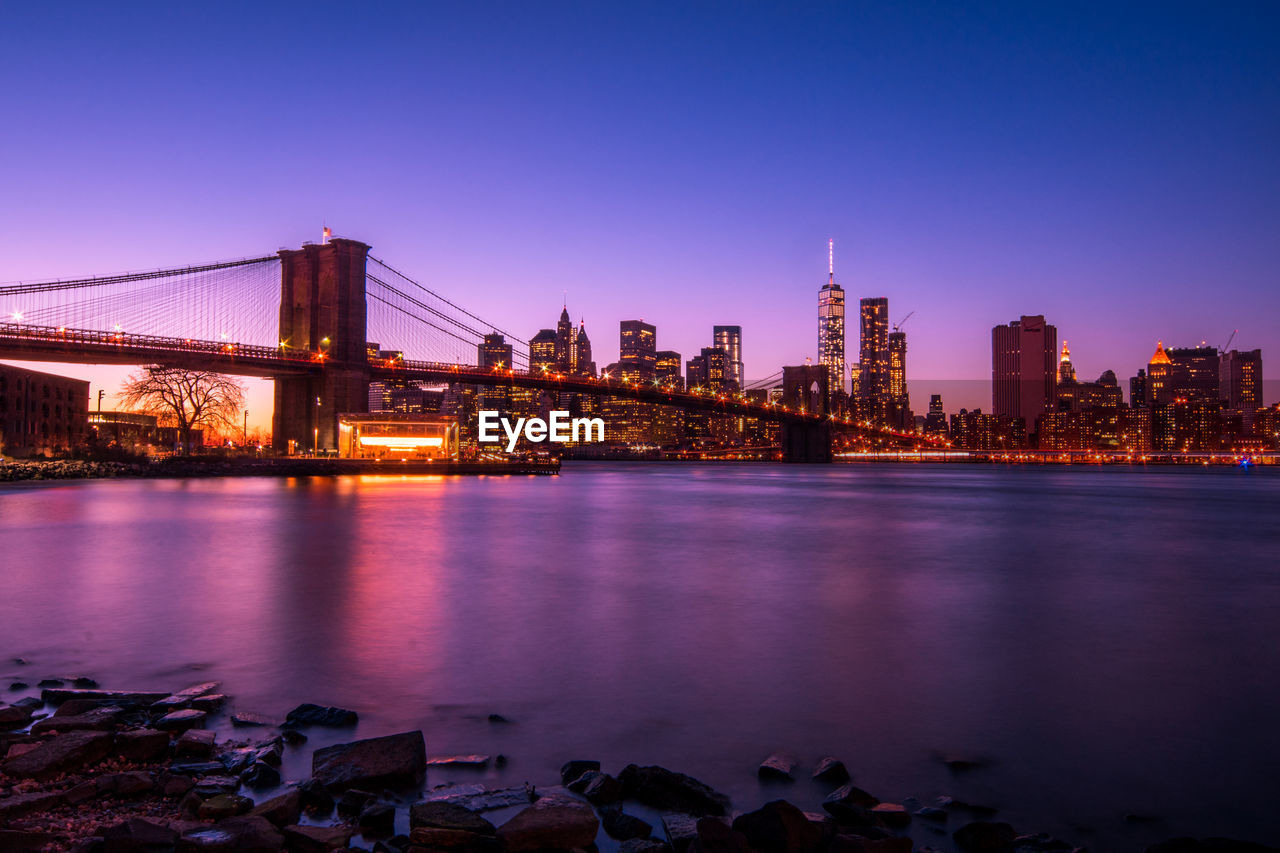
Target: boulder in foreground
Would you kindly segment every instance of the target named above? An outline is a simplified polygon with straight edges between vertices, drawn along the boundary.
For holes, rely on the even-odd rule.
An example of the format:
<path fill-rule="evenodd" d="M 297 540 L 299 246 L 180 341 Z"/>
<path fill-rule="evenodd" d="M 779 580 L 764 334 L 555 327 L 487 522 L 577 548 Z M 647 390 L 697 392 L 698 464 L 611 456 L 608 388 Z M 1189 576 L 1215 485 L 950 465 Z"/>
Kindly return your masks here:
<path fill-rule="evenodd" d="M 619 776 L 624 796 L 635 799 L 654 808 L 697 816 L 718 816 L 726 814 L 730 803 L 727 797 L 694 778 L 659 766 L 639 766 L 632 764 L 626 767 Z"/>
<path fill-rule="evenodd" d="M 595 840 L 600 825 L 591 805 L 565 796 L 551 795 L 542 798 L 518 813 L 498 829 L 498 835 L 510 853 L 549 849 L 566 850 L 589 847 Z"/>
<path fill-rule="evenodd" d="M 368 788 L 409 786 L 420 782 L 425 775 L 426 765 L 425 741 L 420 730 L 325 747 L 316 751 L 313 756 L 313 777 L 329 789 L 342 790 L 356 786 Z"/>
<path fill-rule="evenodd" d="M 87 731 L 78 731 L 59 735 L 18 756 L 9 759 L 0 766 L 4 773 L 12 777 L 42 780 L 98 762 L 112 751 L 113 735 L 107 732 Z"/>

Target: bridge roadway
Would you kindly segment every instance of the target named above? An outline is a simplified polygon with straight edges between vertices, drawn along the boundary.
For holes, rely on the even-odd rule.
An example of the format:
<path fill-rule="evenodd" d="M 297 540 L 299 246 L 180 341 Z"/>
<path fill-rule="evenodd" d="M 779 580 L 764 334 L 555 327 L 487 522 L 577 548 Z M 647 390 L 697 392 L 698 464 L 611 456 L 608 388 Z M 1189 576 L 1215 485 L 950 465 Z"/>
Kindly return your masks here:
<path fill-rule="evenodd" d="M 29 361 L 129 365 L 154 364 L 264 378 L 319 375 L 329 361 L 323 353 L 204 340 L 39 326 L 18 322 L 0 323 L 0 358 Z M 670 387 L 606 378 L 565 375 L 547 371 L 527 372 L 465 365 L 394 359 L 370 359 L 370 380 L 391 380 L 520 387 L 618 397 L 700 411 L 759 418 L 780 423 L 817 425 L 829 420 L 835 429 L 928 445 L 923 437 L 792 409 L 775 404 L 760 405 L 732 395 L 678 391 Z"/>

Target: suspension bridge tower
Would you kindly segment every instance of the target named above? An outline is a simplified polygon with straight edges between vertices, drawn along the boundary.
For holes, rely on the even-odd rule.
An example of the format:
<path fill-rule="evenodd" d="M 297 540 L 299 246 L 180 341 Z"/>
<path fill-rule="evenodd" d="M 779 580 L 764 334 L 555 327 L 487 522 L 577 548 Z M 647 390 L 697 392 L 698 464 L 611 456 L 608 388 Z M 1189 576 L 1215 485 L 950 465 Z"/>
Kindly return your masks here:
<path fill-rule="evenodd" d="M 366 349 L 366 262 L 370 246 L 355 240 L 334 237 L 321 244 L 307 244 L 298 250 L 281 250 L 281 294 L 279 329 L 281 346 L 289 350 L 314 352 L 323 366 L 316 376 L 278 376 L 274 383 L 273 448 L 278 453 L 330 450 L 337 447 L 337 414 L 367 412 L 370 369 Z"/>

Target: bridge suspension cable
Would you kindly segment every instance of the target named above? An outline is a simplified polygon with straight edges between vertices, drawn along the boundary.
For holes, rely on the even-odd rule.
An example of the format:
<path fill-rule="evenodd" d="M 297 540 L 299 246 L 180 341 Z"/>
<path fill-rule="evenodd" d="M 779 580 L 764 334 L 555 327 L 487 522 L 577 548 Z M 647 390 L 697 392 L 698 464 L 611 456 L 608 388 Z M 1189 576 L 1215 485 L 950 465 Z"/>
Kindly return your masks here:
<path fill-rule="evenodd" d="M 280 272 L 278 255 L 84 278 L 0 284 L 0 310 L 5 321 L 17 324 L 215 341 L 224 341 L 263 346 L 276 346 Z"/>
<path fill-rule="evenodd" d="M 477 363 L 477 349 L 488 333 L 500 333 L 512 347 L 511 366 L 525 369 L 528 364 L 528 341 L 504 330 L 422 284 L 378 258 L 369 255 L 366 272 L 367 290 L 367 339 L 385 350 L 399 350 L 411 359 L 466 364 Z"/>

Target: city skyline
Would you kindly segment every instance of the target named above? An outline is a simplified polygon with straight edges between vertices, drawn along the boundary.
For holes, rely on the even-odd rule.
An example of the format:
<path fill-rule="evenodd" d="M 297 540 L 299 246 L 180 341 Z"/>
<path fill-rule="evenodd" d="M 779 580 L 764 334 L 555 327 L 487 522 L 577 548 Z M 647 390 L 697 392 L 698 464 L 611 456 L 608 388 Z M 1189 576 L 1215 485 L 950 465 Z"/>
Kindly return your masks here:
<path fill-rule="evenodd" d="M 0 55 L 9 85 L 0 99 L 20 130 L 0 141 L 9 172 L 0 222 L 1 279 L 29 279 L 218 259 L 316 238 L 321 224 L 365 240 L 444 293 L 484 293 L 486 316 L 531 335 L 564 292 L 591 329 L 639 317 L 663 329 L 663 346 L 688 354 L 705 345 L 711 324 L 742 325 L 747 377 L 816 357 L 812 315 L 814 285 L 826 278 L 825 241 L 834 237 L 846 298 L 888 297 L 897 321 L 910 310 L 910 376 L 979 380 L 989 377 L 987 330 L 1022 314 L 1045 314 L 1074 342 L 1082 376 L 1143 365 L 1155 341 L 1221 345 L 1234 328 L 1249 346 L 1280 352 L 1274 235 L 1280 228 L 1276 65 L 1271 50 L 1280 14 L 1268 6 L 1216 10 L 1210 27 L 1194 6 L 1163 6 L 1159 15 L 1099 6 L 1058 14 L 1009 5 L 985 14 L 839 8 L 796 11 L 670 7 L 664 12 L 553 7 L 551 11 L 389 8 L 376 25 L 357 17 L 332 28 L 336 7 L 256 9 L 249 28 L 237 8 L 110 11 L 86 4 L 80 11 L 17 8 L 9 31 L 25 33 Z M 209 36 L 179 53 L 156 48 L 195 28 Z M 323 104 L 359 103 L 340 120 Z"/>

